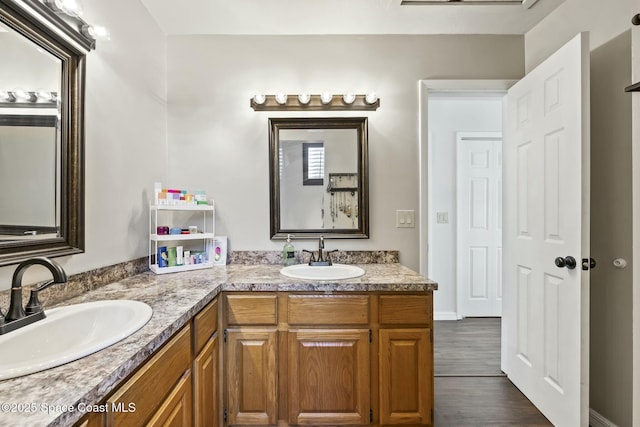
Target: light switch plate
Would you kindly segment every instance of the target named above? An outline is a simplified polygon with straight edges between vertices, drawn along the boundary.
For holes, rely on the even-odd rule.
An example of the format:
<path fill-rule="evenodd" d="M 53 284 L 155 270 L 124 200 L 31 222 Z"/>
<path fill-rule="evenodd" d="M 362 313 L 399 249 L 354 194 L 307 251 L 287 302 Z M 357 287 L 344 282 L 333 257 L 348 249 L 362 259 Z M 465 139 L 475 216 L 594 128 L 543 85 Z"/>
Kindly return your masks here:
<path fill-rule="evenodd" d="M 396 210 L 396 228 L 415 228 L 415 210 Z"/>
<path fill-rule="evenodd" d="M 440 224 L 448 224 L 449 220 L 448 219 L 448 212 L 437 212 L 437 223 Z"/>

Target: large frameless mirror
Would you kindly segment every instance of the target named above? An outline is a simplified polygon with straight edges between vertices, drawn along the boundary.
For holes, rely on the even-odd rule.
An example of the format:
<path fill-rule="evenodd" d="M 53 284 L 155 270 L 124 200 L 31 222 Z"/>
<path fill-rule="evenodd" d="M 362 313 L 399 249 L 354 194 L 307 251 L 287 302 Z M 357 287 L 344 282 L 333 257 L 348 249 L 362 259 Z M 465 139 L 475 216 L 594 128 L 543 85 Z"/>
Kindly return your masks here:
<path fill-rule="evenodd" d="M 84 137 L 83 126 L 85 53 L 94 43 L 37 0 L 21 0 L 20 4 L 10 0 L 0 0 L 0 56 L 3 64 L 0 68 L 0 180 L 3 186 L 3 201 L 0 205 L 0 265 L 14 264 L 33 256 L 60 256 L 83 252 L 84 244 Z"/>
<path fill-rule="evenodd" d="M 367 135 L 367 118 L 359 117 L 342 118 L 269 118 L 271 229 L 271 239 L 286 238 L 287 234 L 310 238 L 322 235 L 328 238 L 369 238 Z"/>

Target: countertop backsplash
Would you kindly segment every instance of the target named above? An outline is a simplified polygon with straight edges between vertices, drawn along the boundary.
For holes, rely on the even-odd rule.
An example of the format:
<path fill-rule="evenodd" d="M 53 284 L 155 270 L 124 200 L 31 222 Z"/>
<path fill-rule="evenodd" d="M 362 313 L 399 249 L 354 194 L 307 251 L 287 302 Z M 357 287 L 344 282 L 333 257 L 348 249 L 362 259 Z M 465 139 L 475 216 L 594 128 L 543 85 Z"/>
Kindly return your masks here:
<path fill-rule="evenodd" d="M 149 271 L 147 256 L 137 259 L 80 273 L 68 276 L 67 284 L 52 286 L 41 292 L 40 299 L 45 307 L 51 307 L 92 290 L 99 288 L 107 284 L 120 281 L 128 277 Z M 399 262 L 399 250 L 380 250 L 378 251 L 341 251 L 331 254 L 331 258 L 334 263 L 349 264 L 383 264 Z M 228 253 L 227 264 L 282 265 L 282 251 L 234 251 Z M 10 290 L 0 291 L 0 308 L 6 309 L 9 305 Z M 37 284 L 23 285 L 23 305 L 27 304 L 31 288 Z M 308 255 L 296 250 L 296 263 L 306 262 Z"/>

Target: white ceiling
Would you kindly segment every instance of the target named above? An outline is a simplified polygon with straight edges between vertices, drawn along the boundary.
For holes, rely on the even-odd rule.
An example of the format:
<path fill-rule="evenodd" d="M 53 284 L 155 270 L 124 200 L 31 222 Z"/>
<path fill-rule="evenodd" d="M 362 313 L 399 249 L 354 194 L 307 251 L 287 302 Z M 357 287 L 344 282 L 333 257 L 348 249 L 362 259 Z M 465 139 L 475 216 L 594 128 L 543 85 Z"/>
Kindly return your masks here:
<path fill-rule="evenodd" d="M 476 4 L 461 4 L 458 0 L 455 4 L 401 5 L 401 0 L 179 0 L 140 0 L 167 35 L 190 34 L 240 34 L 279 35 L 302 34 L 524 34 L 565 0 L 525 0 L 526 5 L 512 4 L 479 4 L 484 0 L 465 0 Z"/>

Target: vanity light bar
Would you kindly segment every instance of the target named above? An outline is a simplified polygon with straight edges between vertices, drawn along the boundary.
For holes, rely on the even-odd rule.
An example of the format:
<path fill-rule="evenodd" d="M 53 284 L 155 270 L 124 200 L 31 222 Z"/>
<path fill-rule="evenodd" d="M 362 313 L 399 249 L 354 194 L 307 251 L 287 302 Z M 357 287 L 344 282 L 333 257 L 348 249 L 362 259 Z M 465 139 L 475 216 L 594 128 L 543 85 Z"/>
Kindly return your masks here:
<path fill-rule="evenodd" d="M 57 92 L 37 91 L 33 91 L 14 90 L 10 91 L 0 91 L 0 103 L 21 104 L 39 104 L 56 105 L 57 96 Z"/>
<path fill-rule="evenodd" d="M 331 95 L 326 93 L 315 95 L 302 94 L 298 95 L 292 94 L 287 95 L 279 93 L 274 95 L 255 94 L 250 100 L 250 107 L 257 111 L 310 111 L 331 110 L 340 111 L 349 110 L 372 111 L 377 110 L 380 105 L 380 100 L 376 94 L 372 93 L 364 95 L 348 94 Z"/>

